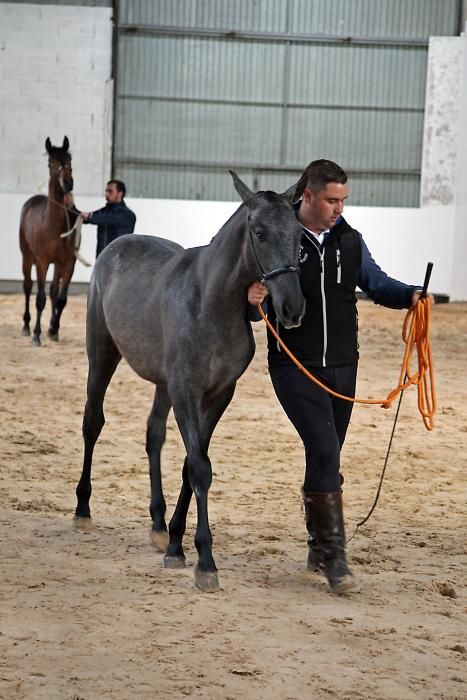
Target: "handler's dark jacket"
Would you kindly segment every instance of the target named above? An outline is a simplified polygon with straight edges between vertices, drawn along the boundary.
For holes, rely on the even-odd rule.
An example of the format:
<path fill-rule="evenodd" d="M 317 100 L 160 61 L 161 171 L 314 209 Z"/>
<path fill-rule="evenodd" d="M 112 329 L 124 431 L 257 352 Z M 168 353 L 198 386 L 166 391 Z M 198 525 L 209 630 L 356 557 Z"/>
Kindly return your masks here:
<path fill-rule="evenodd" d="M 93 212 L 86 223 L 97 224 L 97 243 L 96 258 L 107 245 L 120 236 L 134 232 L 136 217 L 134 213 L 127 207 L 124 201 L 113 204 L 107 204 L 101 209 Z"/>
<path fill-rule="evenodd" d="M 358 356 L 358 321 L 355 290 L 357 286 L 378 304 L 393 308 L 406 308 L 410 306 L 413 292 L 416 288 L 391 278 L 375 263 L 360 233 L 354 229 L 341 217 L 331 231 L 326 232 L 321 246 L 313 235 L 304 229 L 300 252 L 301 285 L 306 302 L 306 311 L 300 327 L 287 330 L 277 321 L 272 304 L 268 304 L 268 316 L 283 341 L 305 367 L 339 366 L 356 363 Z M 268 359 L 271 366 L 291 363 L 290 359 L 281 349 L 276 340 L 268 330 Z"/>

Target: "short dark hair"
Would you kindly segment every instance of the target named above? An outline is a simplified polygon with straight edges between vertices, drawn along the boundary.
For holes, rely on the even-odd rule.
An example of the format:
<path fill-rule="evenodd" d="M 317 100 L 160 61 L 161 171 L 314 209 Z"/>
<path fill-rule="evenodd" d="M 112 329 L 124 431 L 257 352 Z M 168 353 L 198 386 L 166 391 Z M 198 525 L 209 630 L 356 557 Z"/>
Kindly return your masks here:
<path fill-rule="evenodd" d="M 320 159 L 311 162 L 305 169 L 298 183 L 297 190 L 301 190 L 302 194 L 305 188 L 309 188 L 316 193 L 321 191 L 326 187 L 328 183 L 335 182 L 341 184 L 346 184 L 348 178 L 346 173 L 339 165 L 332 161 L 324 159 Z"/>
<path fill-rule="evenodd" d="M 112 179 L 107 182 L 107 185 L 114 184 L 116 185 L 116 188 L 118 192 L 122 192 L 124 197 L 126 194 L 126 187 L 124 182 L 120 180 L 114 179 Z"/>

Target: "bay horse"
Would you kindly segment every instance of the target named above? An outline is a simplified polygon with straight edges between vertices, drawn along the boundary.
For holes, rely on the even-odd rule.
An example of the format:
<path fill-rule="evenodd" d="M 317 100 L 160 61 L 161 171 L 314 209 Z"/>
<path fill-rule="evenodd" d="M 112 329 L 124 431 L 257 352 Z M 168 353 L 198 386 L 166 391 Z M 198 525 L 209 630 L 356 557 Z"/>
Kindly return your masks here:
<path fill-rule="evenodd" d="M 299 247 L 302 231 L 293 212 L 296 185 L 280 195 L 270 191 L 254 193 L 231 171 L 235 187 L 243 202 L 207 246 L 185 249 L 173 242 L 153 236 L 122 236 L 109 245 L 98 258 L 91 277 L 88 299 L 86 344 L 89 363 L 86 403 L 83 420 L 84 458 L 82 473 L 77 488 L 76 526 L 86 527 L 90 523 L 91 469 L 94 446 L 105 423 L 103 404 L 107 388 L 122 356 L 138 375 L 156 385 L 154 402 L 148 419 L 146 441 L 151 487 L 152 541 L 165 553 L 164 567 L 184 567 L 185 557 L 182 543 L 191 496 L 195 494 L 197 508 L 195 585 L 204 592 L 219 589 L 217 569 L 212 554 L 212 538 L 208 518 L 208 492 L 213 477 L 208 450 L 213 431 L 232 398 L 237 381 L 252 360 L 255 348 L 251 325 L 247 317 L 247 289 L 253 281 L 261 279 L 271 294 L 277 317 L 286 328 L 299 327 L 305 306 L 298 275 Z M 168 531 L 165 520 L 166 505 L 162 488 L 160 454 L 166 435 L 166 421 L 171 406 L 186 449 L 180 494 Z"/>
<path fill-rule="evenodd" d="M 52 308 L 52 314 L 48 332 L 49 339 L 58 341 L 59 335 L 60 318 L 67 301 L 68 288 L 72 277 L 76 260 L 72 237 L 63 239 L 59 236 L 68 230 L 78 214 L 65 205 L 65 195 L 73 190 L 71 158 L 68 138 L 64 136 L 62 147 L 53 146 L 49 137 L 45 142 L 48 159 L 49 174 L 48 195 L 35 195 L 26 201 L 21 211 L 19 235 L 20 247 L 22 255 L 23 289 L 25 296 L 25 311 L 23 317 L 23 335 L 30 336 L 30 319 L 29 302 L 33 284 L 31 276 L 32 264 L 36 266 L 37 289 L 36 304 L 36 322 L 33 332 L 32 342 L 37 346 L 41 346 L 41 316 L 46 303 L 45 283 L 49 264 L 54 263 L 54 273 L 49 292 Z"/>

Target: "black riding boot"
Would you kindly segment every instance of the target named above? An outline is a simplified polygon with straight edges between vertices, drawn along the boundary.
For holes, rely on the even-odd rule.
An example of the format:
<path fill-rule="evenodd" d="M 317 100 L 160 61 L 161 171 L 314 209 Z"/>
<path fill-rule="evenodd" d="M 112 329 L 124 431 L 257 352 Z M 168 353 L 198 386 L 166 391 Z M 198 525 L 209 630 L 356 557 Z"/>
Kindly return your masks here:
<path fill-rule="evenodd" d="M 331 590 L 338 593 L 346 592 L 357 588 L 355 580 L 347 564 L 345 549 L 345 537 L 342 502 L 342 492 L 303 492 L 306 508 L 310 511 L 314 532 L 322 554 L 324 568 L 324 572 L 328 580 Z"/>
<path fill-rule="evenodd" d="M 324 573 L 324 561 L 322 552 L 317 540 L 313 525 L 312 516 L 312 508 L 310 500 L 306 498 L 303 486 L 301 490 L 303 499 L 305 512 L 305 522 L 308 533 L 307 545 L 308 546 L 307 569 L 317 573 Z M 344 477 L 341 472 L 339 476 L 341 488 L 344 482 Z"/>
<path fill-rule="evenodd" d="M 308 537 L 307 542 L 308 546 L 307 569 L 317 573 L 322 573 L 324 570 L 324 563 L 322 553 L 317 540 L 313 526 L 311 501 L 307 499 L 306 494 L 302 487 L 302 494 L 305 512 L 305 522 L 308 533 Z"/>

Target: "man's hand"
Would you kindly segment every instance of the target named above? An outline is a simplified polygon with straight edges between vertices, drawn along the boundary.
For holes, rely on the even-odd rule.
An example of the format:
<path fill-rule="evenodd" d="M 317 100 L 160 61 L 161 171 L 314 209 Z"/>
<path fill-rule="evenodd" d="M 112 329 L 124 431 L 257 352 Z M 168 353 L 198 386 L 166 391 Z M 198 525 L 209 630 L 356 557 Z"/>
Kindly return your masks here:
<path fill-rule="evenodd" d="M 91 212 L 81 212 L 81 216 L 84 221 L 87 221 L 91 215 Z"/>
<path fill-rule="evenodd" d="M 421 295 L 421 291 L 419 290 L 413 293 L 411 302 L 413 307 L 414 306 L 415 306 L 419 299 Z M 435 300 L 433 295 L 431 294 L 427 294 L 427 298 L 429 299 L 430 303 L 430 307 L 431 307 L 435 304 Z"/>
<path fill-rule="evenodd" d="M 258 282 L 253 282 L 248 289 L 248 302 L 252 305 L 257 305 L 262 303 L 268 294 L 268 290 L 265 286 Z"/>

